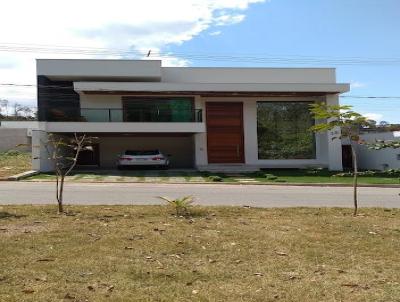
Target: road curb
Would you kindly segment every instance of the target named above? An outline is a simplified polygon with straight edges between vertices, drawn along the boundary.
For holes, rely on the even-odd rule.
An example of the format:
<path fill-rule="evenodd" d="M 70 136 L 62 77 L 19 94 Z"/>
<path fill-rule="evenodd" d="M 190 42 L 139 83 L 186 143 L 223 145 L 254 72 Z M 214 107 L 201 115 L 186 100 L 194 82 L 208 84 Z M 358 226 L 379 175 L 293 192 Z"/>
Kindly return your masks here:
<path fill-rule="evenodd" d="M 173 184 L 181 184 L 185 185 L 192 184 L 197 185 L 201 184 L 214 185 L 242 185 L 244 186 L 253 185 L 278 186 L 293 186 L 316 187 L 353 187 L 353 184 L 328 183 L 251 183 L 229 182 L 156 182 L 134 181 L 130 182 L 122 181 L 89 181 L 81 180 L 79 181 L 66 181 L 66 183 L 99 183 L 110 184 L 114 183 L 123 184 L 131 184 L 135 183 L 144 184 L 166 184 L 164 185 Z M 400 184 L 359 184 L 358 187 L 365 187 L 388 188 L 400 188 Z M 38 182 L 54 182 L 54 180 L 22 180 L 22 182 L 29 182 L 33 183 Z"/>
<path fill-rule="evenodd" d="M 0 180 L 17 181 L 39 174 L 39 171 L 31 170 L 32 171 L 27 171 L 14 175 L 0 179 Z"/>

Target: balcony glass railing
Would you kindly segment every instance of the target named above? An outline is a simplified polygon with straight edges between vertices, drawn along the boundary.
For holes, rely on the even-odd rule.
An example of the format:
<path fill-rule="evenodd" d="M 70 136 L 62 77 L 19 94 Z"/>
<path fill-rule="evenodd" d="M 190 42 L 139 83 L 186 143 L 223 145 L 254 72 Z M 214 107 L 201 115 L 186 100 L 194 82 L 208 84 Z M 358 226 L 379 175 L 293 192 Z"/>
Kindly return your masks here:
<path fill-rule="evenodd" d="M 186 110 L 178 109 L 174 110 L 164 109 L 160 110 L 140 109 L 107 109 L 85 108 L 78 109 L 76 108 L 58 108 L 56 109 L 49 109 L 47 112 L 47 121 L 68 121 L 91 122 L 202 122 L 202 110 L 200 109 Z"/>

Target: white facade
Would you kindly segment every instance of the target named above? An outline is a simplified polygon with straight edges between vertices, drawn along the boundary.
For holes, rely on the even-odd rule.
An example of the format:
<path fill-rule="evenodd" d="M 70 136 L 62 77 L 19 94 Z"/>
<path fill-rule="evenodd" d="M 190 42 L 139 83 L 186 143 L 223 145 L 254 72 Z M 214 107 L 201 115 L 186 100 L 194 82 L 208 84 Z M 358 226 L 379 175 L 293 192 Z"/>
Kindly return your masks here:
<path fill-rule="evenodd" d="M 120 149 L 116 148 L 119 135 L 136 135 L 132 143 L 142 137 L 144 142 L 150 139 L 144 137 L 160 137 L 159 142 L 164 144 L 165 138 L 171 135 L 171 144 L 178 146 L 183 142 L 191 145 L 184 148 L 193 154 L 193 167 L 205 170 L 224 165 L 209 164 L 207 153 L 207 135 L 206 102 L 243 102 L 244 163 L 235 165 L 251 169 L 268 167 L 285 168 L 299 168 L 311 166 L 320 166 L 335 170 L 342 170 L 340 141 L 330 139 L 334 133 L 316 134 L 316 159 L 258 160 L 257 123 L 257 102 L 266 101 L 270 102 L 281 101 L 295 102 L 300 101 L 324 101 L 330 104 L 338 104 L 338 94 L 349 90 L 349 84 L 336 84 L 335 69 L 311 68 L 188 68 L 161 67 L 160 61 L 76 60 L 37 60 L 37 76 L 44 76 L 53 81 L 72 81 L 74 90 L 79 94 L 80 108 L 91 109 L 109 108 L 110 109 L 123 110 L 122 98 L 126 95 L 144 97 L 186 96 L 194 98 L 194 108 L 202 111 L 202 120 L 191 122 L 93 122 L 43 121 L 39 131 L 33 132 L 38 142 L 49 132 L 58 133 L 100 133 L 106 137 L 105 141 L 114 141 L 114 144 L 100 143 L 100 157 L 110 165 L 112 156 L 127 147 L 122 143 Z M 42 159 L 33 164 L 40 170 L 50 170 L 51 166 Z M 109 153 L 110 158 L 106 158 L 105 153 Z M 114 132 L 116 138 L 111 138 Z M 177 155 L 180 152 L 175 148 Z"/>
<path fill-rule="evenodd" d="M 377 170 L 396 169 L 400 169 L 400 149 L 396 149 L 390 148 L 379 150 L 372 150 L 365 146 L 359 145 L 358 144 L 357 148 L 359 163 L 359 168 L 367 170 Z M 363 140 L 373 143 L 377 140 L 382 140 L 389 141 L 400 140 L 400 133 L 398 134 L 395 132 L 379 132 L 375 133 L 366 133 L 361 136 Z"/>

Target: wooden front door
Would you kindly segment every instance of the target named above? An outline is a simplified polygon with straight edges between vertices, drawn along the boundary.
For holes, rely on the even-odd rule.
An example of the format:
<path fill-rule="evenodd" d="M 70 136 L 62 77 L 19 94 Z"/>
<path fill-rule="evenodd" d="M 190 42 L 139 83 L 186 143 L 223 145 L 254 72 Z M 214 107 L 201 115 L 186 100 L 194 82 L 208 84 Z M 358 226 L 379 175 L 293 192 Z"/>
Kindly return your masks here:
<path fill-rule="evenodd" d="M 206 102 L 207 143 L 208 161 L 210 163 L 244 163 L 244 146 L 243 123 L 243 104 L 240 102 Z"/>

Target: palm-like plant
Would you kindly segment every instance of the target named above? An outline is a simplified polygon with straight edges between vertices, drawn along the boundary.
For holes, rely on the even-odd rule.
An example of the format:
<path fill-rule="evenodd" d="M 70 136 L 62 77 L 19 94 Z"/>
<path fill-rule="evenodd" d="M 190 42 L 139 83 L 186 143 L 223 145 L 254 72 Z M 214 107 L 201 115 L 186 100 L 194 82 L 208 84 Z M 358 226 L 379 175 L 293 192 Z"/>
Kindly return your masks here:
<path fill-rule="evenodd" d="M 167 197 L 159 196 L 159 198 L 165 201 L 171 206 L 175 209 L 177 216 L 185 216 L 189 214 L 188 208 L 193 205 L 192 204 L 194 201 L 194 197 L 190 195 L 189 196 L 185 196 L 181 198 L 172 199 Z"/>

